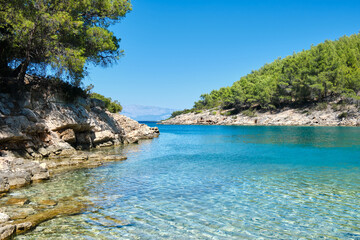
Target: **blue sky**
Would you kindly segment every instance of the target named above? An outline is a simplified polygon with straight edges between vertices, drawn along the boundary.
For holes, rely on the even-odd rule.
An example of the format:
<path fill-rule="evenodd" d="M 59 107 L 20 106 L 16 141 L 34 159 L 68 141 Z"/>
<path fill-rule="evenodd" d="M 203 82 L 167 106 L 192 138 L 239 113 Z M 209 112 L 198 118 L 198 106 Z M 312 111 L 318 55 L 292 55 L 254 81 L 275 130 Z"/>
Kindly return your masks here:
<path fill-rule="evenodd" d="M 279 57 L 283 57 L 302 50 L 310 48 L 311 44 L 317 44 L 327 39 L 334 40 L 344 35 L 359 33 L 360 27 L 360 1 L 332 0 L 291 1 L 269 0 L 216 0 L 132 0 L 133 10 L 119 23 L 112 27 L 114 34 L 122 39 L 120 45 L 126 54 L 116 64 L 109 68 L 92 67 L 84 85 L 95 84 L 94 91 L 120 101 L 122 105 L 136 104 L 180 109 L 191 108 L 200 95 L 221 87 L 228 86 L 250 72 Z"/>

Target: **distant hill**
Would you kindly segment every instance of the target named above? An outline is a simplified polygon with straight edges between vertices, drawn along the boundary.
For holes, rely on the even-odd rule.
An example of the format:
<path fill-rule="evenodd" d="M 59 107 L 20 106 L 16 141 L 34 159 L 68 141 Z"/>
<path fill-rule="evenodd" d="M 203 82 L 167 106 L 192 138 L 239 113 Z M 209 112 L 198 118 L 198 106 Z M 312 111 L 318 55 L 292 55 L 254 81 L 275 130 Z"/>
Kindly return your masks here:
<path fill-rule="evenodd" d="M 201 95 L 200 100 L 196 102 L 193 109 L 174 112 L 172 116 L 174 116 L 188 112 L 214 108 L 227 109 L 233 109 L 233 114 L 250 109 L 277 109 L 285 106 L 296 107 L 311 103 L 326 102 L 340 98 L 352 102 L 359 102 L 360 98 L 360 34 L 354 34 L 354 35 L 342 37 L 335 41 L 326 41 L 310 48 L 286 57 L 282 59 L 280 58 L 269 64 L 265 64 L 262 68 L 242 77 L 231 86 L 214 90 L 210 93 Z"/>
<path fill-rule="evenodd" d="M 122 114 L 138 121 L 158 121 L 166 119 L 170 117 L 171 113 L 175 111 L 175 109 L 164 108 L 151 106 L 135 105 L 128 105 L 123 107 L 123 109 L 121 113 Z"/>

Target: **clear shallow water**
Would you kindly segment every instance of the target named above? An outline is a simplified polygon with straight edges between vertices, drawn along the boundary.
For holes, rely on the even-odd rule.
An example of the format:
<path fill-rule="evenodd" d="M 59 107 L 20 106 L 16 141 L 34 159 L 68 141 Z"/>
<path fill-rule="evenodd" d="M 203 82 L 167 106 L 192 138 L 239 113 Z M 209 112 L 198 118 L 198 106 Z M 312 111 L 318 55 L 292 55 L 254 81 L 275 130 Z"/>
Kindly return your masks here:
<path fill-rule="evenodd" d="M 77 216 L 58 218 L 42 224 L 34 231 L 16 239 L 231 239 L 360 239 L 360 128 L 312 127 L 244 127 L 222 126 L 160 126 L 161 136 L 157 139 L 126 147 L 109 150 L 113 153 L 125 154 L 129 157 L 126 162 L 110 164 L 99 168 L 71 172 L 44 184 L 40 184 L 12 193 L 18 196 L 26 196 L 32 199 L 42 196 L 55 199 L 65 196 L 72 196 L 89 200 L 93 204 L 89 211 Z"/>

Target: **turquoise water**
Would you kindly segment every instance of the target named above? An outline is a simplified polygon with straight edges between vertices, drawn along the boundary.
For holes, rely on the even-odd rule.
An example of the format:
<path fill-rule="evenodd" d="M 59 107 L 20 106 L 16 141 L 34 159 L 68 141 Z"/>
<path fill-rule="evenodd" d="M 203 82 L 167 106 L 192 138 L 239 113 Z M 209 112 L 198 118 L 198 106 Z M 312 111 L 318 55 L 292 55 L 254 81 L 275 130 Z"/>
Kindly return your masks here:
<path fill-rule="evenodd" d="M 114 163 L 98 168 L 71 172 L 44 184 L 40 184 L 12 193 L 19 196 L 34 198 L 41 193 L 54 200 L 60 196 L 74 196 L 92 201 L 93 205 L 87 212 L 76 216 L 58 218 L 42 224 L 33 231 L 17 239 L 233 239 L 360 239 L 360 128 L 330 127 L 247 127 L 225 126 L 159 126 L 161 134 L 159 138 L 136 145 L 111 150 L 112 153 L 124 154 L 128 155 L 128 160 L 121 163 Z"/>

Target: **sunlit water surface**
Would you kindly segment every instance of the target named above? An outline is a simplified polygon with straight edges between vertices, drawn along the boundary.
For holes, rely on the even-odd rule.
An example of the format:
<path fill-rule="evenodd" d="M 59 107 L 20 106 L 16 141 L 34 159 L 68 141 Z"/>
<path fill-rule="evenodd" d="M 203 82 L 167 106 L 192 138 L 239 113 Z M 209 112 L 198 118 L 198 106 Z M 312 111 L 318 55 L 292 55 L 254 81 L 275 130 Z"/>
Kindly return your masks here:
<path fill-rule="evenodd" d="M 330 127 L 250 127 L 216 126 L 159 126 L 162 135 L 157 139 L 109 151 L 128 156 L 128 160 L 120 163 L 113 163 L 99 168 L 75 171 L 59 176 L 48 182 L 13 192 L 13 196 L 25 196 L 31 199 L 38 197 L 57 199 L 67 196 L 83 199 L 92 203 L 87 211 L 80 215 L 57 218 L 42 224 L 33 231 L 16 239 L 300 239 L 360 239 L 360 128 Z"/>

